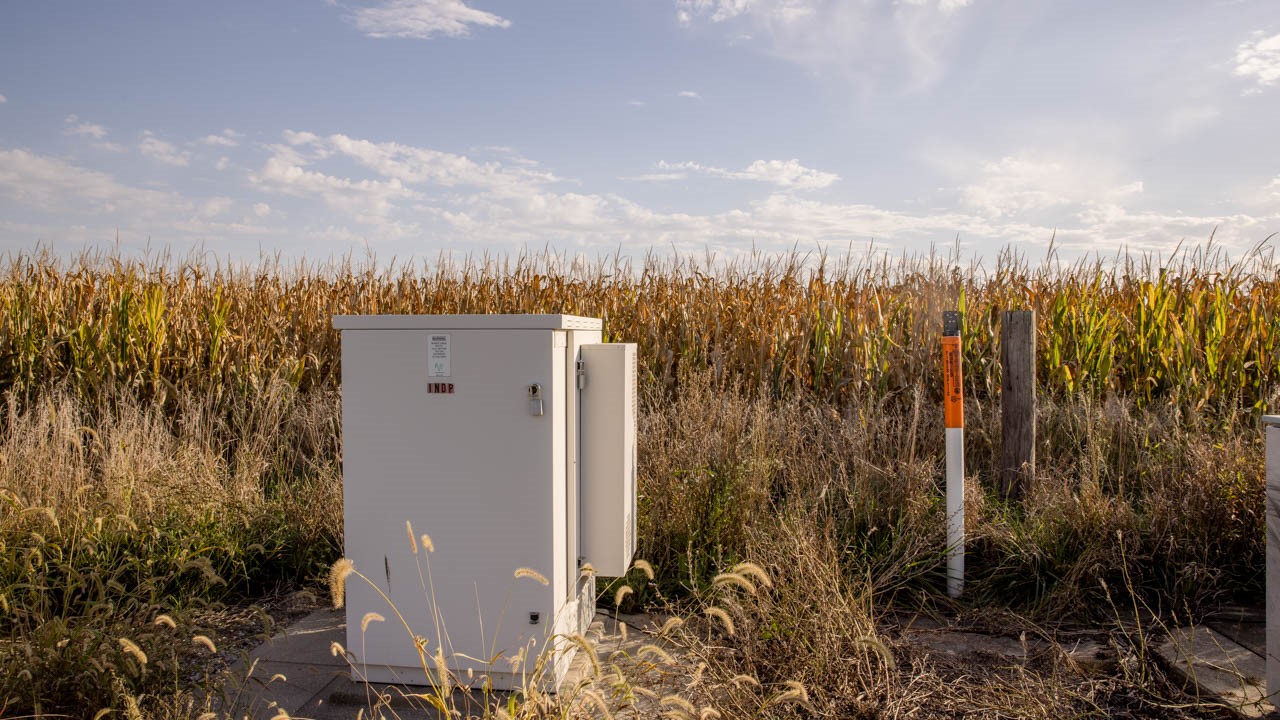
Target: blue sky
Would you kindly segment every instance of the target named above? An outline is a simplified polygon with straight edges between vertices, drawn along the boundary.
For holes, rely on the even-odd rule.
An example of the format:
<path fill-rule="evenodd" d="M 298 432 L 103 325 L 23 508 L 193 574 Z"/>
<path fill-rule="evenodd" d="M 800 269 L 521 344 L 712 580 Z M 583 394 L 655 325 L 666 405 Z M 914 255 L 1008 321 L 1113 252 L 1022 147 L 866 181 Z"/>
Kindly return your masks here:
<path fill-rule="evenodd" d="M 1271 0 L 1123 2 L 1012 0 L 591 0 L 545 3 L 514 0 L 281 1 L 277 2 L 8 2 L 0 6 L 0 252 L 47 246 L 69 254 L 83 248 L 170 249 L 252 259 L 263 252 L 316 259 L 371 252 L 381 259 L 546 247 L 572 253 L 707 251 L 727 256 L 754 249 L 922 251 L 935 244 L 987 257 L 1012 244 L 1034 257 L 1054 241 L 1064 252 L 1171 249 L 1180 242 L 1203 243 L 1213 230 L 1225 248 L 1241 253 L 1280 229 L 1280 8 Z"/>

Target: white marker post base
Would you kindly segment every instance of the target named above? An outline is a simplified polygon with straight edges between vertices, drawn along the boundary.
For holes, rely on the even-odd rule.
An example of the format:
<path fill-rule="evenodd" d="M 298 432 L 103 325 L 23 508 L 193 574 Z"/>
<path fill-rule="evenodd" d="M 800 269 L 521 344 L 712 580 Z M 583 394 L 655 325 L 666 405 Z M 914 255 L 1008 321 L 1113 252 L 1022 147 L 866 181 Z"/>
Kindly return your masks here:
<path fill-rule="evenodd" d="M 945 432 L 946 450 L 946 502 L 947 524 L 947 591 L 950 597 L 957 598 L 963 593 L 965 554 L 964 478 L 964 428 L 947 428 Z"/>
<path fill-rule="evenodd" d="M 1264 416 L 1263 421 L 1266 445 L 1265 456 L 1266 476 L 1265 480 L 1266 518 L 1266 673 L 1268 695 L 1274 704 L 1280 689 L 1280 416 Z"/>

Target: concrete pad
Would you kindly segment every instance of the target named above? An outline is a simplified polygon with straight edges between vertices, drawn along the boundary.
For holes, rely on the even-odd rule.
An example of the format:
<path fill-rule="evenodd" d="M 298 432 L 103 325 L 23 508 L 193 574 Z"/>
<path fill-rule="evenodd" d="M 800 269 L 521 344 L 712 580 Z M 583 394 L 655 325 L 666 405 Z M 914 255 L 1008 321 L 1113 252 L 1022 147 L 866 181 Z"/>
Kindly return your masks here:
<path fill-rule="evenodd" d="M 253 657 L 284 662 L 304 662 L 314 665 L 346 668 L 347 664 L 342 657 L 333 655 L 330 648 L 333 642 L 343 643 L 345 639 L 345 618 L 341 610 L 322 609 L 313 612 L 278 632 L 253 652 Z"/>
<path fill-rule="evenodd" d="M 903 639 L 928 648 L 933 654 L 967 660 L 987 658 L 1004 660 L 1022 664 L 1032 655 L 1045 649 L 1044 642 L 1034 638 L 1027 638 L 1025 642 L 1017 638 L 991 635 L 981 633 L 947 630 L 913 630 L 904 630 L 902 634 Z"/>
<path fill-rule="evenodd" d="M 252 664 L 251 671 L 243 670 L 238 673 L 232 671 L 225 689 L 226 707 L 230 708 L 234 717 L 255 720 L 273 717 L 281 708 L 291 713 L 309 702 L 320 690 L 333 681 L 343 670 L 330 666 L 319 666 L 306 663 L 259 660 Z"/>
<path fill-rule="evenodd" d="M 1264 656 L 1266 644 L 1266 627 L 1265 622 L 1242 621 L 1234 623 L 1216 622 L 1207 623 L 1209 627 L 1221 633 L 1243 647 L 1260 656 Z"/>
<path fill-rule="evenodd" d="M 1100 675 L 1113 671 L 1118 663 L 1118 652 L 1104 636 L 1083 636 L 1056 638 L 1052 641 L 1036 637 L 1018 638 L 980 633 L 950 630 L 940 627 L 936 629 L 917 629 L 918 626 L 930 627 L 935 623 L 927 622 L 900 631 L 903 639 L 926 648 L 934 655 L 969 662 L 996 661 L 1011 665 L 1023 665 L 1035 658 L 1051 652 L 1060 652 L 1082 675 Z"/>
<path fill-rule="evenodd" d="M 345 613 L 324 608 L 314 612 L 276 634 L 228 671 L 221 706 L 233 717 L 254 720 L 269 720 L 282 709 L 291 716 L 321 720 L 353 718 L 363 708 L 365 718 L 392 717 L 404 720 L 434 720 L 445 717 L 431 706 L 432 687 L 352 681 L 345 658 L 331 654 L 331 644 L 345 640 Z M 664 617 L 644 615 L 611 616 L 599 613 L 586 634 L 596 642 L 597 660 L 603 661 L 618 654 L 631 655 L 643 644 L 653 640 L 642 631 L 653 631 L 662 625 Z M 486 695 L 456 689 L 448 700 L 451 707 L 482 717 L 486 706 L 505 702 L 510 693 L 496 692 Z M 590 683 L 593 672 L 592 660 L 580 651 L 575 654 L 561 691 L 576 691 Z"/>
<path fill-rule="evenodd" d="M 1069 641 L 1060 641 L 1058 646 L 1066 656 L 1082 674 L 1093 676 L 1106 674 L 1114 671 L 1119 663 L 1119 655 L 1116 649 L 1110 642 L 1093 638 L 1081 638 Z"/>
<path fill-rule="evenodd" d="M 1167 639 L 1156 647 L 1156 651 L 1175 674 L 1183 680 L 1185 691 L 1200 697 L 1208 696 L 1214 698 L 1245 717 L 1264 717 L 1275 709 L 1266 699 L 1265 682 L 1266 665 L 1262 657 L 1208 626 L 1194 626 L 1171 630 Z"/>
<path fill-rule="evenodd" d="M 294 717 L 351 718 L 364 706 L 367 717 L 377 717 L 372 711 L 382 698 L 387 698 L 386 708 L 394 701 L 394 715 L 407 720 L 433 720 L 439 716 L 423 703 L 404 700 L 405 695 L 422 692 L 424 688 L 407 688 L 399 690 L 385 686 L 367 686 L 350 680 L 348 665 L 344 657 L 331 653 L 331 644 L 345 641 L 345 613 L 339 610 L 321 609 L 288 626 L 252 651 L 249 657 L 230 668 L 224 690 L 224 707 L 229 709 L 233 717 L 251 720 L 268 720 L 282 709 Z M 333 702 L 330 696 L 337 696 L 341 702 Z"/>

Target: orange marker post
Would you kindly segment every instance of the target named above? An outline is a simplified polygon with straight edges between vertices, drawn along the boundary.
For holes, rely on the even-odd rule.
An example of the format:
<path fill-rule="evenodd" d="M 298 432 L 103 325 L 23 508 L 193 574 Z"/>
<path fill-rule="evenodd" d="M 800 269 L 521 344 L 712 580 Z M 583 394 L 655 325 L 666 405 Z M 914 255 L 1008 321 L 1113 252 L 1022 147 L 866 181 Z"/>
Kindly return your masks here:
<path fill-rule="evenodd" d="M 952 598 L 959 597 L 963 592 L 965 551 L 964 512 L 964 450 L 963 427 L 962 350 L 960 331 L 960 312 L 950 311 L 943 313 L 943 333 L 942 337 L 946 458 L 947 567 L 947 591 Z"/>

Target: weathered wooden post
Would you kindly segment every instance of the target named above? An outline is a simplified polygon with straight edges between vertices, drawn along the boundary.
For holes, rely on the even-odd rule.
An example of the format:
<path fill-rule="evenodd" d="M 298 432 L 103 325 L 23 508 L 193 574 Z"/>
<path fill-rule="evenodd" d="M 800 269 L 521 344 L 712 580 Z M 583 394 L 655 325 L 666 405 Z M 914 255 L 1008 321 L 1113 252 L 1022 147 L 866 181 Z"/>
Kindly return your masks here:
<path fill-rule="evenodd" d="M 1266 448 L 1265 452 L 1266 556 L 1266 591 L 1265 595 L 1266 617 L 1266 689 L 1274 704 L 1280 689 L 1280 415 L 1263 417 Z"/>
<path fill-rule="evenodd" d="M 947 591 L 952 598 L 959 597 L 963 592 L 965 553 L 964 513 L 964 447 L 960 320 L 960 312 L 949 311 L 943 313 L 943 335 L 942 339 L 943 357 L 946 476 L 947 546 Z"/>
<path fill-rule="evenodd" d="M 1002 318 L 1001 349 L 1002 382 L 1001 387 L 1001 415 L 1002 425 L 1000 479 L 1000 493 L 1006 499 L 1021 499 L 1028 489 L 1035 472 L 1036 360 L 1036 329 L 1035 310 L 1025 311 L 1005 311 Z"/>

